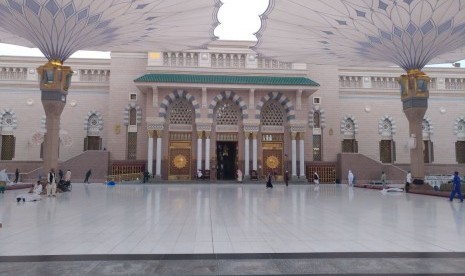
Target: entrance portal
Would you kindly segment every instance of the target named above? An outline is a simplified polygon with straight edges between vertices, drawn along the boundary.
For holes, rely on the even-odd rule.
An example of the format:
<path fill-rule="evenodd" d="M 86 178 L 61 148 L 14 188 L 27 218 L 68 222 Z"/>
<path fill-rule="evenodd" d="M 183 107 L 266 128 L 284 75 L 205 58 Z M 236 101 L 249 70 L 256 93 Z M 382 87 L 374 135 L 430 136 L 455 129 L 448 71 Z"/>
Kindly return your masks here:
<path fill-rule="evenodd" d="M 216 149 L 217 171 L 217 180 L 233 180 L 236 178 L 237 164 L 237 142 L 223 141 L 218 141 Z"/>

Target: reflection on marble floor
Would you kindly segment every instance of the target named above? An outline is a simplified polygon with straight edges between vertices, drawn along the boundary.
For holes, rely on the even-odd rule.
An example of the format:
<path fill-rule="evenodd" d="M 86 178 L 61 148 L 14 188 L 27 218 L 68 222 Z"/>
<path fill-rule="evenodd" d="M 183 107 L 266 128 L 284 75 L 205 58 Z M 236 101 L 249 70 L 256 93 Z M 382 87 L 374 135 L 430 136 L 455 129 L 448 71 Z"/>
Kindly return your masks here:
<path fill-rule="evenodd" d="M 116 254 L 225 253 L 343 252 L 465 252 L 464 234 L 465 226 L 465 206 L 457 201 L 450 204 L 446 198 L 400 193 L 384 194 L 376 190 L 349 188 L 344 185 L 320 185 L 320 192 L 315 192 L 312 185 L 275 185 L 274 189 L 266 190 L 264 185 L 234 184 L 174 184 L 152 185 L 118 185 L 110 188 L 102 184 L 86 184 L 74 183 L 72 192 L 60 194 L 55 198 L 42 197 L 40 202 L 16 203 L 15 195 L 25 191 L 8 191 L 0 197 L 0 221 L 4 224 L 0 231 L 0 255 Z"/>

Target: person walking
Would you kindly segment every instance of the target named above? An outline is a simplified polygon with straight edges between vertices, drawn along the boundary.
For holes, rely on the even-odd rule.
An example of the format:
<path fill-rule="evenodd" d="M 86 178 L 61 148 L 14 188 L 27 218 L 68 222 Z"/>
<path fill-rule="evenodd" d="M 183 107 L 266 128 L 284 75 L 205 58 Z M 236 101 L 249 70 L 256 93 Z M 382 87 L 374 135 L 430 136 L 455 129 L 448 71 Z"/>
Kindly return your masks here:
<path fill-rule="evenodd" d="M 455 171 L 452 183 L 452 188 L 450 198 L 449 198 L 452 203 L 453 199 L 454 198 L 456 193 L 458 193 L 458 196 L 461 202 L 463 202 L 463 195 L 461 192 L 461 180 L 459 176 L 457 171 Z"/>
<path fill-rule="evenodd" d="M 90 168 L 86 173 L 84 181 L 84 183 L 89 184 L 89 179 L 92 173 Z"/>
<path fill-rule="evenodd" d="M 381 176 L 381 180 L 382 188 L 385 189 L 386 189 L 387 185 L 386 184 L 386 175 L 384 171 L 383 170 Z"/>
<path fill-rule="evenodd" d="M 20 175 L 19 170 L 17 167 L 15 173 L 15 178 L 14 183 L 18 183 L 19 179 L 19 173 Z"/>
<path fill-rule="evenodd" d="M 273 188 L 272 181 L 272 174 L 273 173 L 269 172 L 267 178 L 266 186 L 267 190 L 269 188 Z"/>
<path fill-rule="evenodd" d="M 411 185 L 412 179 L 411 173 L 409 170 L 406 176 L 406 179 L 405 190 L 408 194 L 410 187 L 410 183 Z"/>
<path fill-rule="evenodd" d="M 314 182 L 315 186 L 314 189 L 315 191 L 319 191 L 319 176 L 317 172 L 315 171 L 313 175 Z"/>
<path fill-rule="evenodd" d="M 354 183 L 353 180 L 354 182 L 354 176 L 351 170 L 349 170 L 348 175 L 348 183 L 349 187 L 353 187 Z"/>
<path fill-rule="evenodd" d="M 289 173 L 286 169 L 284 176 L 285 185 L 288 186 L 289 178 Z"/>
<path fill-rule="evenodd" d="M 52 195 L 54 198 L 56 195 L 56 190 L 57 186 L 56 181 L 56 177 L 55 173 L 54 168 L 51 168 L 50 172 L 48 173 L 46 191 L 47 189 L 47 197 L 49 197 Z"/>

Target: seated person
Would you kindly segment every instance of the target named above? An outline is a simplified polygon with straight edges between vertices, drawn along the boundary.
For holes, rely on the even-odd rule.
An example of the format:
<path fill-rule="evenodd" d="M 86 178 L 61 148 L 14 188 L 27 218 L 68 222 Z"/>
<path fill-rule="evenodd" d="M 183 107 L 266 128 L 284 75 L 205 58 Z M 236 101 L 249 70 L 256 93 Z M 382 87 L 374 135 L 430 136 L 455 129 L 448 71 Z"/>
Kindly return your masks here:
<path fill-rule="evenodd" d="M 203 171 L 199 169 L 197 172 L 197 177 L 198 179 L 202 179 L 202 174 L 203 176 L 202 172 Z"/>
<path fill-rule="evenodd" d="M 24 202 L 28 201 L 28 202 L 41 200 L 41 198 L 40 194 L 42 193 L 43 187 L 41 184 L 36 184 L 32 190 L 32 193 L 30 190 L 30 194 L 19 194 L 16 198 L 17 202 L 20 202 L 21 200 Z"/>
<path fill-rule="evenodd" d="M 237 181 L 241 183 L 242 183 L 243 175 L 242 171 L 239 169 L 237 171 Z"/>

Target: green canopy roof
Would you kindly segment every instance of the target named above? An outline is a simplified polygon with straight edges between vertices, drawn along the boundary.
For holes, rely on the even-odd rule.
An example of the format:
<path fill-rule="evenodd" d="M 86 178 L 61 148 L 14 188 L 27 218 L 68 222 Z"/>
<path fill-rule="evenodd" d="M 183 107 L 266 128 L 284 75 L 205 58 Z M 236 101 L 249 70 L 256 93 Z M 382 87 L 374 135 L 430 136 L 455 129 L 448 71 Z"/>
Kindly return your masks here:
<path fill-rule="evenodd" d="M 135 79 L 135 82 L 146 82 L 169 83 L 195 83 L 218 84 L 241 84 L 264 85 L 272 85 L 281 86 L 285 85 L 290 86 L 319 86 L 319 84 L 308 78 L 304 77 L 282 77 L 260 76 L 247 76 L 213 75 L 204 75 L 182 74 L 147 74 Z"/>

